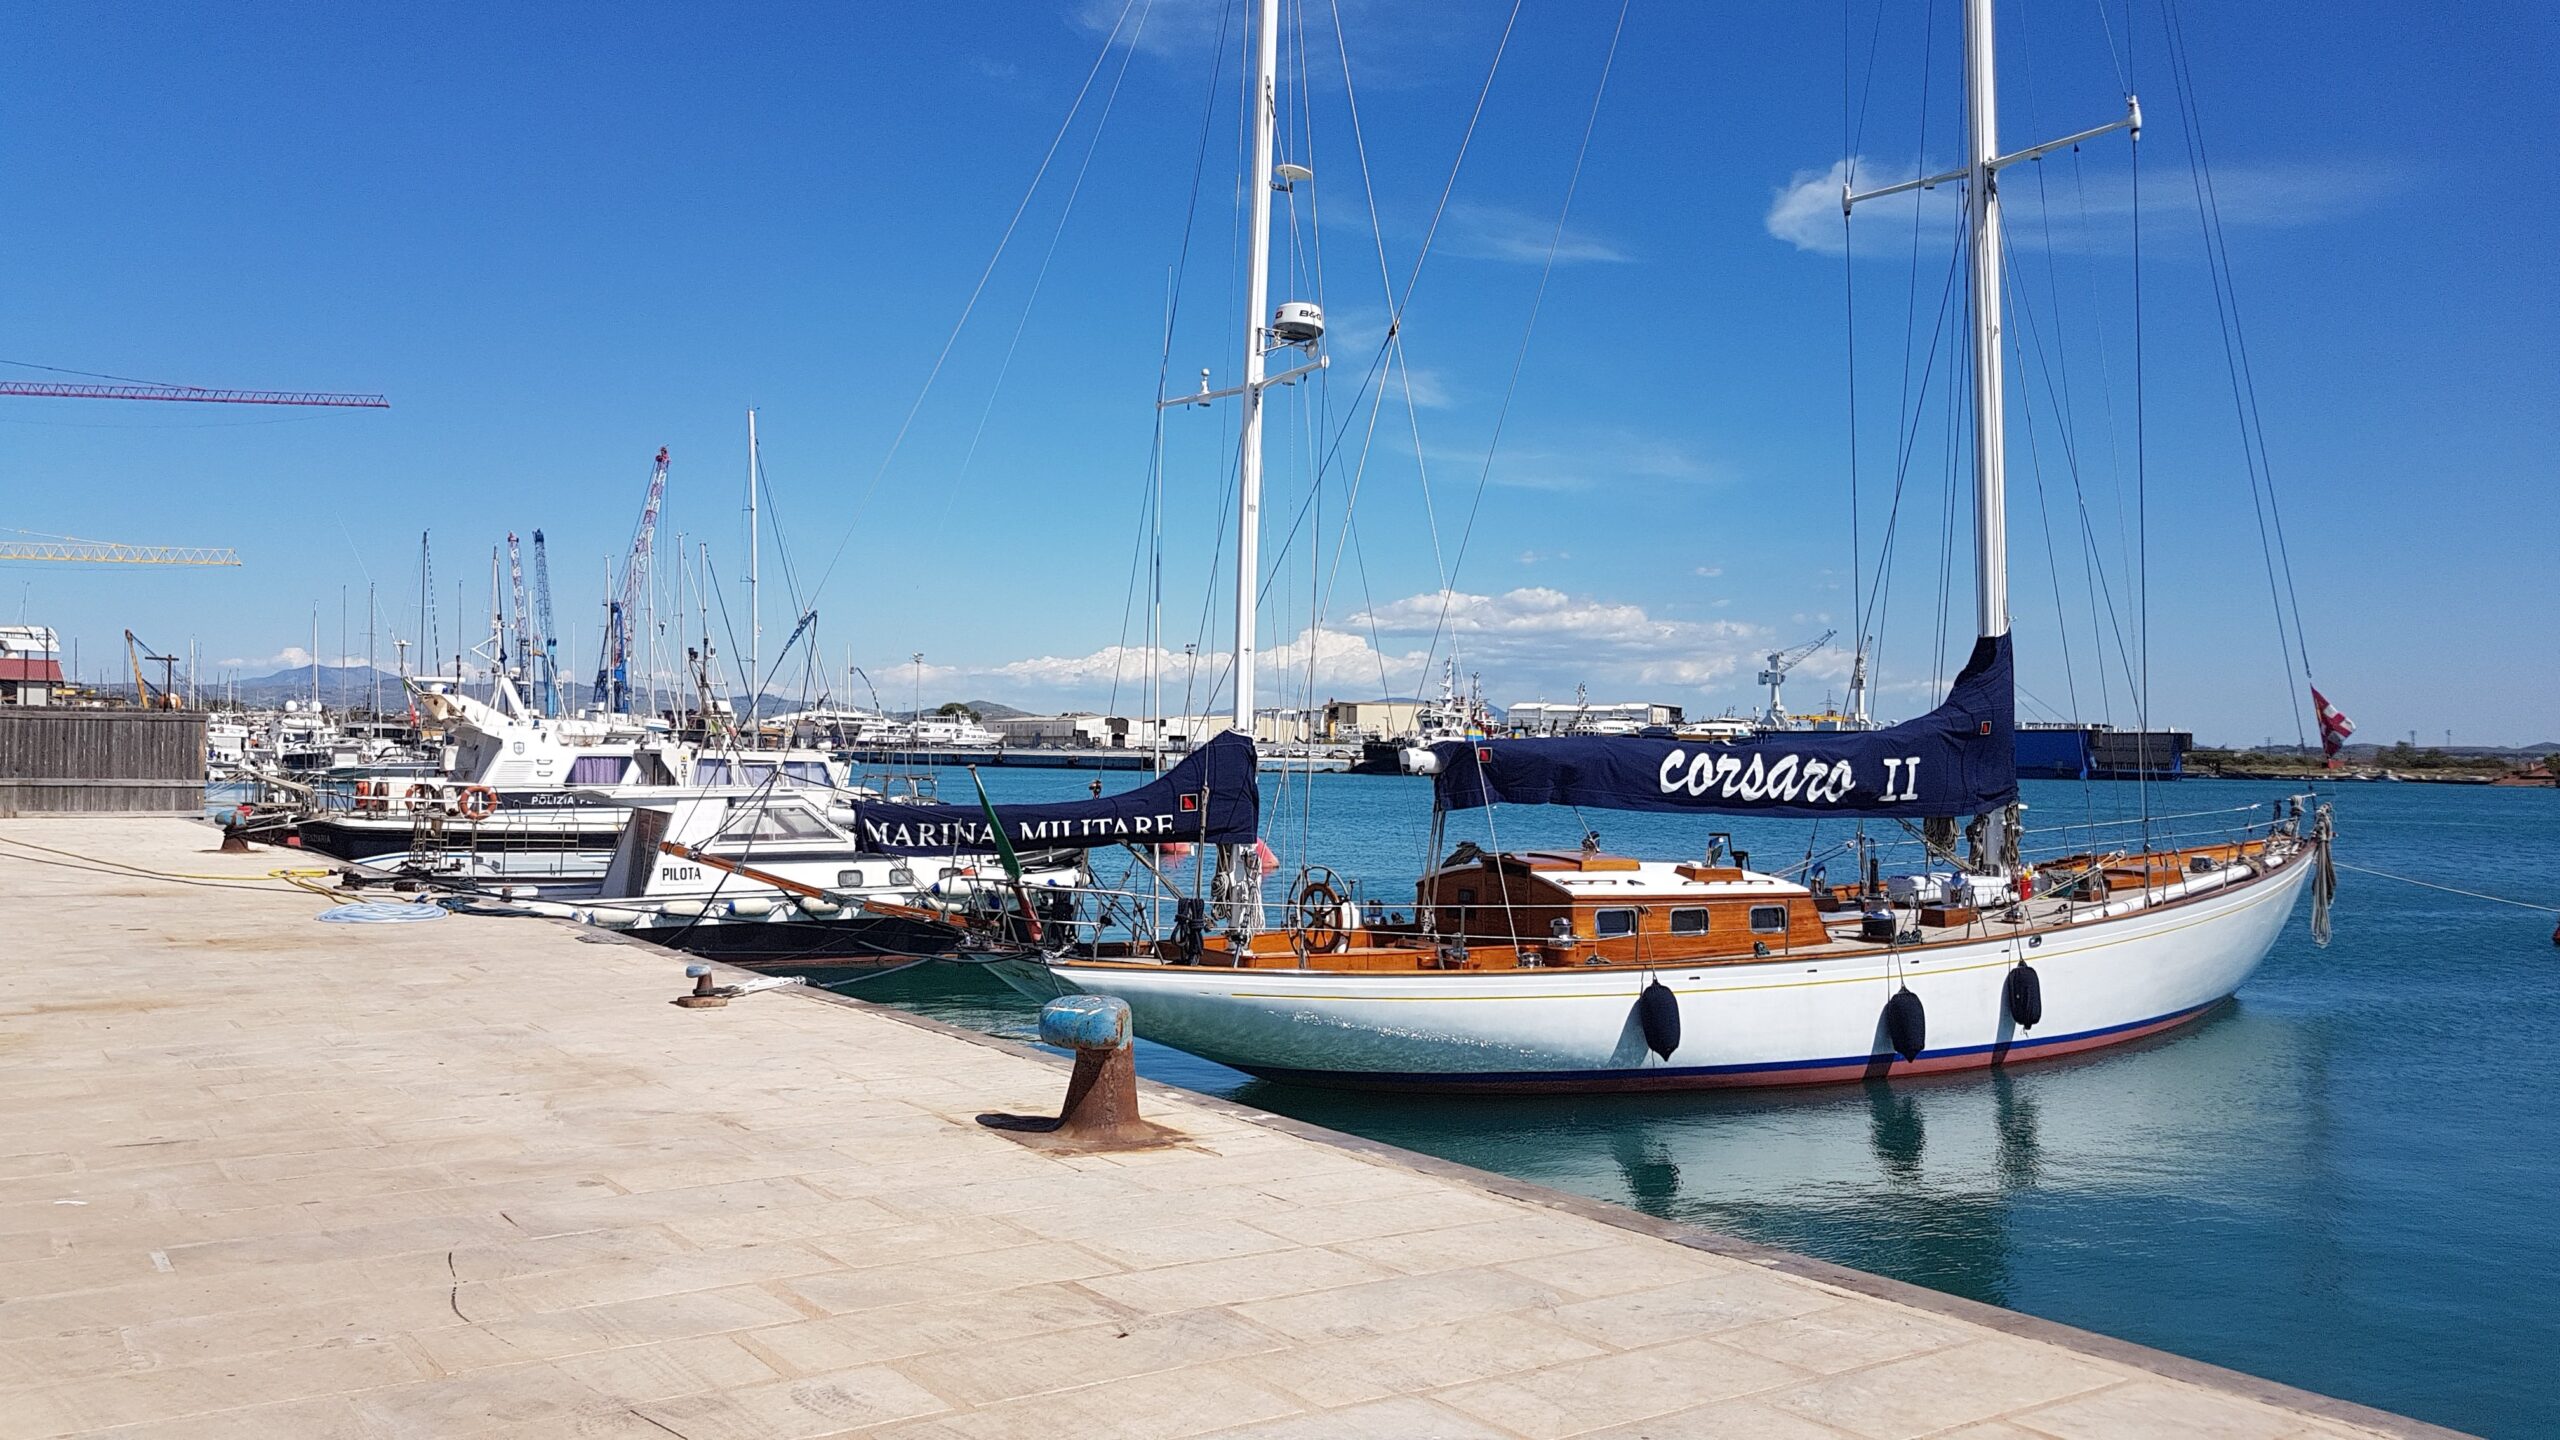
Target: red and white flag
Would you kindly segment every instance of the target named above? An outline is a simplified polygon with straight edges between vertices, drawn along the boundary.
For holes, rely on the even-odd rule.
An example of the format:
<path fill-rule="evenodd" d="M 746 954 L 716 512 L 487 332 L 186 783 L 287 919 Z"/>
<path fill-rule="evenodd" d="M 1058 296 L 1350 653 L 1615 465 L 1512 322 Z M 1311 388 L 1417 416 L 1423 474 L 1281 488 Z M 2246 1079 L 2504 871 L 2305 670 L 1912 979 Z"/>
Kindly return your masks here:
<path fill-rule="evenodd" d="M 2315 686 L 2310 689 L 2325 757 L 2333 764 L 2338 754 L 2355 729 L 2353 722 L 2333 705 Z"/>

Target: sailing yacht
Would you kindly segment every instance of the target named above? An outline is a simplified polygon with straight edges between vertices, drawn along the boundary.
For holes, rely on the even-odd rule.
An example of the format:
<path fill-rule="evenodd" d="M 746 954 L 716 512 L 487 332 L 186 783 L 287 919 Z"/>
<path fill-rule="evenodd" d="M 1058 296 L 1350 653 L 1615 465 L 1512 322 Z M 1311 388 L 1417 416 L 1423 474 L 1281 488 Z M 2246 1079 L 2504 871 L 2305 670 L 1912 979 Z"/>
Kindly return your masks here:
<path fill-rule="evenodd" d="M 1970 231 L 1977 641 L 1942 704 L 1919 719 L 1875 730 L 1767 731 L 1723 743 L 1597 734 L 1533 740 L 1453 739 L 1430 748 L 1435 857 L 1448 814 L 1504 803 L 1680 814 L 1930 822 L 1931 847 L 1921 873 L 1832 886 L 1756 871 L 1712 834 L 1688 857 L 1639 858 L 1581 849 L 1497 854 L 1461 844 L 1419 881 L 1411 917 L 1383 923 L 1351 905 L 1328 875 L 1304 875 L 1275 927 L 1261 928 L 1251 858 L 1221 851 L 1214 925 L 1113 941 L 1097 926 L 1065 944 L 982 944 L 972 953 L 1026 995 L 1111 994 L 1128 1002 L 1137 1034 L 1261 1076 L 1329 1085 L 1480 1093 L 1785 1085 L 1988 1067 L 2130 1041 L 2207 1014 L 2262 962 L 2306 888 L 2324 900 L 2329 882 L 2327 807 L 2298 797 L 2256 823 L 2185 844 L 2096 845 L 2024 864 L 2019 843 L 2003 454 L 1998 170 L 2058 146 L 2002 155 L 1997 141 L 1990 0 L 1967 0 L 1968 162 L 1961 171 L 1873 193 L 1961 181 Z M 1247 350 L 1237 677 L 1240 723 L 1250 722 L 1256 422 L 1269 187 L 1258 182 Z M 1276 0 L 1261 0 L 1255 181 L 1271 176 Z M 1953 852 L 1954 822 L 1971 817 L 1971 854 Z M 2056 145 L 2139 126 L 2131 104 L 2126 118 Z"/>

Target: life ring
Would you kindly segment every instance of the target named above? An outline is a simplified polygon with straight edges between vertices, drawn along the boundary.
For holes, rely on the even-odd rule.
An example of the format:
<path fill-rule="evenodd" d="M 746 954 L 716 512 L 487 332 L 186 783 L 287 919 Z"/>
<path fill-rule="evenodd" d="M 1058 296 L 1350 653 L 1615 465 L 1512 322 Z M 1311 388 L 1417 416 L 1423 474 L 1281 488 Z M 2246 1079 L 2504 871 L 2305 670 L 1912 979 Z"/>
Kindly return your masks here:
<path fill-rule="evenodd" d="M 497 807 L 497 798 L 493 790 L 484 785 L 472 785 L 460 790 L 456 805 L 458 813 L 464 818 L 476 821 L 489 818 Z"/>
<path fill-rule="evenodd" d="M 409 786 L 404 796 L 406 807 L 413 812 L 425 811 L 434 808 L 438 801 L 438 793 L 433 786 L 425 782 L 417 782 Z"/>

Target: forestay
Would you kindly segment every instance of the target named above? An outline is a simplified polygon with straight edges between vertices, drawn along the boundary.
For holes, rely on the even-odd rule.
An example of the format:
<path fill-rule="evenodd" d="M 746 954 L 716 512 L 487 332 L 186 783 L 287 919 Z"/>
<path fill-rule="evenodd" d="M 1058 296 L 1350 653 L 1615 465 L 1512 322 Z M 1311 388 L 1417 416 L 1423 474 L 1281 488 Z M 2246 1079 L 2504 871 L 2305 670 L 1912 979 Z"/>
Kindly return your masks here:
<path fill-rule="evenodd" d="M 1915 720 L 1868 732 L 1776 732 L 1735 744 L 1602 736 L 1446 743 L 1437 746 L 1436 804 L 1447 810 L 1501 803 L 1562 805 L 1623 810 L 1711 813 L 1740 812 L 1786 817 L 1863 816 L 1972 816 L 2017 799 L 2012 658 L 2009 637 L 1981 638 L 1942 706 Z"/>
<path fill-rule="evenodd" d="M 1116 844 L 1205 843 L 1251 845 L 1258 836 L 1259 807 L 1256 752 L 1250 739 L 1231 730 L 1215 736 L 1157 780 L 1123 793 L 1083 801 L 993 806 L 1010 844 L 1023 849 L 1095 848 Z M 868 802 L 855 805 L 855 833 L 864 850 L 894 854 L 982 853 L 995 849 L 987 812 L 977 807 Z"/>

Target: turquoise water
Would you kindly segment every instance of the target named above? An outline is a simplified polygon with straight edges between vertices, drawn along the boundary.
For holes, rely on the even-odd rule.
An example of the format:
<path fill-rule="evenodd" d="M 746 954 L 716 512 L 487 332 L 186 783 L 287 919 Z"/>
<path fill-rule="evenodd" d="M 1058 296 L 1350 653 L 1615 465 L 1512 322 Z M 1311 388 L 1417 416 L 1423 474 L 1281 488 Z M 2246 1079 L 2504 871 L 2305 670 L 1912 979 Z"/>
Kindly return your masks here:
<path fill-rule="evenodd" d="M 2542 1373 L 2560 1343 L 2560 1196 L 2560 955 L 2545 917 L 2346 872 L 2332 947 L 2312 946 L 2303 914 L 2231 1007 L 2152 1043 L 1990 1075 L 1748 1094 L 1554 1099 L 1385 1099 L 1272 1085 L 1157 1047 L 1141 1047 L 1147 1074 L 1259 1107 L 2469 1430 L 2498 1435 L 2560 1434 L 2560 1399 Z M 2336 793 L 2340 860 L 2560 905 L 2560 793 L 2364 783 Z M 1266 832 L 1287 868 L 1307 854 L 1366 880 L 1366 894 L 1408 898 L 1428 829 L 1428 786 L 1403 778 L 1317 777 L 1311 814 L 1303 782 L 1266 777 Z M 842 988 L 1004 1034 L 1028 1035 L 1035 1010 L 979 975 L 932 967 Z M 1574 844 L 1589 823 L 1615 851 L 1694 853 L 1707 827 L 1671 817 L 1501 811 L 1499 841 L 1509 846 Z M 2122 812 L 2134 786 L 2029 782 L 2030 827 Z M 2152 789 L 2155 813 L 2218 810 L 2281 796 L 2278 785 L 2191 781 Z M 1803 823 L 1732 824 L 1757 865 L 1793 863 L 1807 848 Z M 999 800 L 1082 795 L 1087 774 L 987 771 Z M 1487 838 L 1481 821 L 1452 824 L 1449 838 Z"/>

